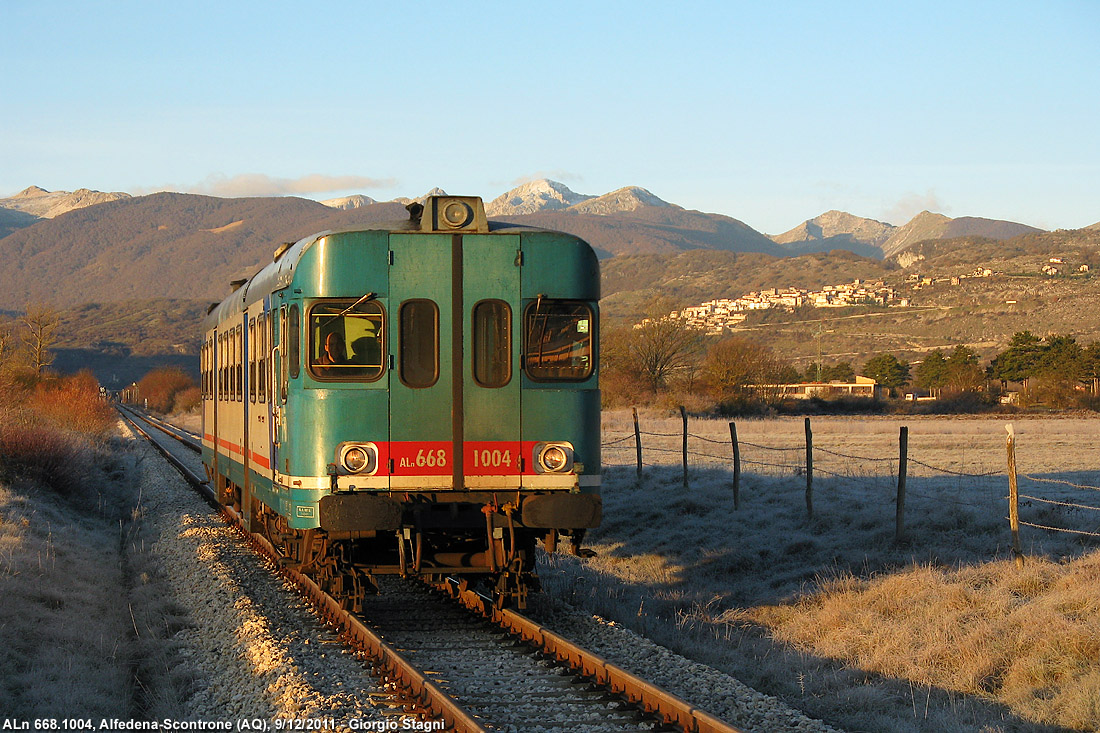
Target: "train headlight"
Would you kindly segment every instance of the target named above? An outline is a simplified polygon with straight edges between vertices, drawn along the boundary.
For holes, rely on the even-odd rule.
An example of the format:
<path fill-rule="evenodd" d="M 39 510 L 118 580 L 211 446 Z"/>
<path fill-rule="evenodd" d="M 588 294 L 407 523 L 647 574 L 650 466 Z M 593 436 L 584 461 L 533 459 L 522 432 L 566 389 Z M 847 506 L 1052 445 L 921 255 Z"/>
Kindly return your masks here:
<path fill-rule="evenodd" d="M 377 447 L 372 444 L 351 443 L 342 445 L 339 450 L 339 464 L 346 472 L 356 474 L 370 474 L 376 471 L 378 463 L 378 454 Z"/>
<path fill-rule="evenodd" d="M 538 444 L 535 448 L 535 468 L 540 473 L 565 473 L 573 470 L 574 460 L 573 447 L 568 443 L 556 442 Z"/>
<path fill-rule="evenodd" d="M 473 219 L 473 211 L 469 205 L 465 202 L 460 200 L 444 200 L 441 213 L 441 223 L 447 227 L 456 229 L 464 227 Z"/>

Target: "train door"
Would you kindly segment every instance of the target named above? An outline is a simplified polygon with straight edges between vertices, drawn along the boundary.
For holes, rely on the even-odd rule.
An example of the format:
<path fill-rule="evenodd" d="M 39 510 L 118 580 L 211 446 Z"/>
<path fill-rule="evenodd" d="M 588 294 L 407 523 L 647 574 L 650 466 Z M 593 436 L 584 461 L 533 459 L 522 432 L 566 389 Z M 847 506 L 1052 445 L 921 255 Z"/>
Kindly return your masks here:
<path fill-rule="evenodd" d="M 242 510 L 246 528 L 250 529 L 254 511 L 253 498 L 257 492 L 253 485 L 259 479 L 269 479 L 270 461 L 266 368 L 267 339 L 266 318 L 262 299 L 253 304 L 247 311 L 246 348 L 246 365 L 245 373 L 247 388 L 242 396 L 245 407 L 246 419 L 244 458 L 246 469 Z"/>
<path fill-rule="evenodd" d="M 520 288 L 520 240 L 518 235 L 467 235 L 462 238 L 462 265 L 463 336 L 469 352 L 464 359 L 462 394 L 463 430 L 463 468 L 466 486 L 472 489 L 516 488 L 522 460 L 520 437 L 520 410 L 521 378 L 519 364 L 521 313 Z"/>
<path fill-rule="evenodd" d="M 456 370 L 453 348 L 454 292 L 451 286 L 454 268 L 453 249 L 456 245 L 453 237 L 427 234 L 393 234 L 391 238 L 388 315 L 393 368 L 389 375 L 390 404 L 389 467 L 391 489 L 448 488 L 455 486 L 455 422 L 452 408 L 456 372 L 461 379 L 461 367 Z"/>
<path fill-rule="evenodd" d="M 269 317 L 272 321 L 270 334 L 272 339 L 269 398 L 271 405 L 271 431 L 272 447 L 271 451 L 272 467 L 274 473 L 289 473 L 289 465 L 283 449 L 286 440 L 288 419 L 286 413 L 289 391 L 289 380 L 292 375 L 291 361 L 298 357 L 298 345 L 297 332 L 300 317 L 298 304 L 282 304 L 276 311 L 273 307 L 269 312 Z"/>

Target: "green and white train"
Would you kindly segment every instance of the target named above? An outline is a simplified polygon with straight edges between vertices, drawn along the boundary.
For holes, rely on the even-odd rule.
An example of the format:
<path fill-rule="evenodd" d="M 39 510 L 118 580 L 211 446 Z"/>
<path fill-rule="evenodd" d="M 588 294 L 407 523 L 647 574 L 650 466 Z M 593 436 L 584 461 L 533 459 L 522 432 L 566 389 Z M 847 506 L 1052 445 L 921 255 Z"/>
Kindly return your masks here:
<path fill-rule="evenodd" d="M 522 606 L 532 581 L 536 540 L 552 551 L 561 536 L 576 553 L 586 528 L 597 526 L 601 518 L 598 362 L 599 282 L 597 257 L 585 242 L 568 234 L 487 221 L 480 198 L 436 196 L 409 206 L 410 220 L 366 230 L 322 232 L 278 249 L 272 263 L 241 284 L 204 319 L 202 352 L 203 462 L 220 501 L 237 512 L 249 530 L 267 537 L 288 565 L 297 566 L 354 608 L 382 573 L 437 578 L 454 575 L 487 579 L 500 601 Z"/>

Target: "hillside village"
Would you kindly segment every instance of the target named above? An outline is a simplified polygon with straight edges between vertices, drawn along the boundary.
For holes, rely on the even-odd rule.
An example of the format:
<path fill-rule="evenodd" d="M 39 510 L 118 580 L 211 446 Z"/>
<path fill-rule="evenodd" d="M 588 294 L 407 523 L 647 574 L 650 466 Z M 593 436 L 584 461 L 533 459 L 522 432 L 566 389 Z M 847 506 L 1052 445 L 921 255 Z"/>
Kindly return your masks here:
<path fill-rule="evenodd" d="M 709 301 L 677 311 L 672 311 L 667 318 L 683 320 L 692 327 L 701 329 L 713 334 L 721 334 L 725 328 L 733 328 L 745 320 L 750 312 L 778 308 L 793 310 L 806 306 L 818 308 L 834 308 L 873 304 L 904 307 L 909 305 L 909 299 L 899 297 L 899 292 L 882 281 L 867 283 L 857 279 L 849 283 L 825 286 L 816 292 L 794 287 L 766 289 L 752 292 L 734 299 L 724 298 Z M 634 327 L 639 329 L 652 319 L 645 319 Z"/>
<path fill-rule="evenodd" d="M 792 287 L 765 289 L 748 293 L 737 298 L 720 298 L 671 312 L 664 318 L 682 321 L 691 327 L 703 330 L 712 335 L 719 335 L 743 322 L 751 312 L 778 308 L 792 311 L 807 306 L 815 308 L 837 308 L 872 305 L 904 308 L 912 305 L 912 300 L 900 291 L 881 280 L 869 283 L 856 279 L 849 283 L 829 285 L 815 291 Z M 1006 274 L 978 265 L 971 272 L 953 276 L 931 276 L 914 273 L 906 275 L 904 288 L 915 291 L 940 284 L 959 286 L 966 280 L 976 278 L 990 278 Z M 1089 264 L 1070 265 L 1064 257 L 1051 257 L 1040 269 L 1040 274 L 1050 277 L 1090 273 Z M 633 327 L 640 328 L 652 320 L 647 317 Z"/>

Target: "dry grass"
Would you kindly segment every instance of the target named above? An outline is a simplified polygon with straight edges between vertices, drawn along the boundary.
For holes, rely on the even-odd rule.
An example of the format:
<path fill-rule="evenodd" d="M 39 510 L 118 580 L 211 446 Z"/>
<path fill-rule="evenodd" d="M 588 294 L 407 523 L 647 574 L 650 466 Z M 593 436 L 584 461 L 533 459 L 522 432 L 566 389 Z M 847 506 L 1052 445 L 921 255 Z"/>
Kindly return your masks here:
<path fill-rule="evenodd" d="M 94 472 L 97 448 L 114 428 L 117 418 L 112 409 L 99 398 L 98 385 L 90 374 L 82 373 L 74 376 L 44 380 L 25 390 L 5 389 L 0 405 L 0 476 L 12 480 L 26 479 L 46 485 L 61 493 L 69 493 Z"/>
<path fill-rule="evenodd" d="M 998 701 L 1030 720 L 1082 730 L 1096 730 L 1100 721 L 1100 552 L 1061 564 L 1032 556 L 1021 570 L 1011 561 L 1000 561 L 948 571 L 924 565 L 866 581 L 849 576 L 825 584 L 820 590 L 792 604 L 763 606 L 727 615 L 726 621 L 747 620 L 767 626 L 778 640 L 817 655 L 841 660 L 866 671 Z"/>
<path fill-rule="evenodd" d="M 178 656 L 173 634 L 189 622 L 163 585 L 147 531 L 136 483 L 142 467 L 120 442 L 97 456 L 90 473 L 67 493 L 44 487 L 25 477 L 11 485 L 0 482 L 0 649 L 0 718 L 15 720 L 76 717 L 135 719 L 178 717 L 193 682 Z"/>
<path fill-rule="evenodd" d="M 118 422 L 113 410 L 99 399 L 98 386 L 89 375 L 45 380 L 21 389 L 2 390 L 0 406 L 0 649 L 0 718 L 15 720 L 70 717 L 135 718 L 177 714 L 180 692 L 187 684 L 172 678 L 172 646 L 165 640 L 172 632 L 175 610 L 157 580 L 156 569 L 144 548 L 141 498 L 131 480 L 138 466 L 110 434 Z"/>
<path fill-rule="evenodd" d="M 584 561 L 560 555 L 545 557 L 540 573 L 549 592 L 640 631 L 682 653 L 718 667 L 810 713 L 852 731 L 1043 731 L 1100 726 L 1096 705 L 1098 644 L 1097 541 L 1025 528 L 1022 539 L 1030 561 L 1021 573 L 1012 566 L 1006 512 L 1004 420 L 813 418 L 814 445 L 843 455 L 815 454 L 815 517 L 806 519 L 803 476 L 793 468 L 745 464 L 739 511 L 732 508 L 726 421 L 692 420 L 692 438 L 693 457 L 688 490 L 681 487 L 679 417 L 643 413 L 642 430 L 666 436 L 644 436 L 646 472 L 641 484 L 635 480 L 632 439 L 606 450 L 604 475 L 604 523 L 586 542 L 600 554 Z M 1021 472 L 1100 486 L 1092 458 L 1100 447 L 1100 419 L 1015 420 Z M 738 420 L 741 441 L 796 450 L 776 453 L 744 445 L 743 459 L 797 465 L 805 431 L 802 419 Z M 898 427 L 909 425 L 910 457 L 937 468 L 910 464 L 905 542 L 894 542 Z M 1084 529 L 1096 528 L 1096 513 L 1025 502 L 1020 511 L 1026 521 Z M 605 413 L 605 441 L 631 432 L 629 413 Z M 1024 482 L 1030 491 L 1063 499 L 1082 493 L 1069 487 Z"/>

